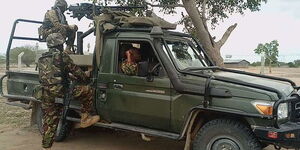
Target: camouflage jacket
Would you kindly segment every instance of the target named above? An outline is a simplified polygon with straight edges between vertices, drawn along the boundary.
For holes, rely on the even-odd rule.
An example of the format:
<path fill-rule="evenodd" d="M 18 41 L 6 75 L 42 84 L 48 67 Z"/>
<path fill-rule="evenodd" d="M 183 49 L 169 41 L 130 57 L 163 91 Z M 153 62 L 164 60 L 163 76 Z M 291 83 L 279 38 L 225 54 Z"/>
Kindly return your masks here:
<path fill-rule="evenodd" d="M 65 16 L 62 12 L 61 13 L 59 9 L 55 8 L 52 9 L 47 11 L 47 13 L 45 15 L 43 23 L 43 28 L 45 29 L 49 29 L 54 27 L 57 28 L 68 28 L 68 24 L 66 20 Z"/>
<path fill-rule="evenodd" d="M 57 49 L 52 48 L 47 52 L 42 54 L 42 58 L 41 56 L 38 61 L 39 77 L 41 85 L 45 86 L 63 84 L 61 83 L 65 80 L 62 79 L 67 77 L 66 75 L 71 74 L 73 78 L 77 81 L 82 82 L 86 82 L 88 78 L 84 72 L 76 65 L 73 62 L 73 61 L 67 53 L 63 52 L 61 52 Z M 68 78 L 67 81 L 71 80 Z"/>
<path fill-rule="evenodd" d="M 121 71 L 126 75 L 128 75 L 133 76 L 138 74 L 138 67 L 137 63 L 135 63 L 131 62 L 131 63 L 126 60 L 122 62 L 121 65 Z"/>

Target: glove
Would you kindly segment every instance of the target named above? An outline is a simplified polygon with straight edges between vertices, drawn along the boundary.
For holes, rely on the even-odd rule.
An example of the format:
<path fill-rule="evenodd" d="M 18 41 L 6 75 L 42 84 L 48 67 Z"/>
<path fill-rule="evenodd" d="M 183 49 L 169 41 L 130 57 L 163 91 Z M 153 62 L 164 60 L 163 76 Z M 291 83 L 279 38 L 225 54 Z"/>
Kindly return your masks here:
<path fill-rule="evenodd" d="M 78 30 L 78 26 L 76 25 L 69 25 L 69 28 L 72 30 L 77 31 Z"/>

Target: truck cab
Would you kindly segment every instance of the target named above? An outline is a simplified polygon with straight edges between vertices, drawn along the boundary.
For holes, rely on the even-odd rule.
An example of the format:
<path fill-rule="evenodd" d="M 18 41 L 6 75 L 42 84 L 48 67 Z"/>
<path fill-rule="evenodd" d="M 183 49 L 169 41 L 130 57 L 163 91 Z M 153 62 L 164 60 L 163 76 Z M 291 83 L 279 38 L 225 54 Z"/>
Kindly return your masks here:
<path fill-rule="evenodd" d="M 300 148 L 300 128 L 299 124 L 300 114 L 300 94 L 299 87 L 291 80 L 223 68 L 215 66 L 197 40 L 187 34 L 164 30 L 157 26 L 145 28 L 117 28 L 109 32 L 97 34 L 97 29 L 93 28 L 84 33 L 78 33 L 78 55 L 73 57 L 75 63 L 80 64 L 84 68 L 93 67 L 92 85 L 95 90 L 94 101 L 94 111 L 101 116 L 105 123 L 97 123 L 96 126 L 121 130 L 125 130 L 177 140 L 186 140 L 186 144 L 193 142 L 192 150 L 212 150 L 224 148 L 238 150 L 258 150 L 267 145 L 272 144 L 278 147 L 295 148 Z M 8 98 L 8 104 L 22 106 L 28 109 L 33 108 L 34 121 L 41 125 L 40 101 L 32 97 L 34 86 L 39 84 L 37 72 L 20 72 L 10 71 L 8 62 L 6 75 L 1 78 L 1 82 L 7 77 L 7 93 L 1 92 L 4 97 Z M 134 75 L 126 75 L 121 68 L 122 63 L 126 58 L 124 45 L 130 44 L 140 52 L 141 59 L 138 63 L 138 73 Z M 85 36 L 94 33 L 102 37 L 101 42 L 96 40 L 96 48 L 93 56 L 82 56 L 82 42 Z M 79 121 L 78 114 L 80 104 L 75 100 L 71 100 L 70 109 L 67 119 L 69 125 Z M 58 140 L 62 140 L 66 137 L 69 126 L 62 126 L 58 130 Z M 42 41 L 38 38 L 27 39 L 18 37 L 20 39 Z M 64 100 L 57 100 L 59 104 Z M 16 37 L 12 34 L 11 40 Z M 80 59 L 87 59 L 90 61 L 84 61 Z M 9 55 L 10 45 L 7 52 Z"/>

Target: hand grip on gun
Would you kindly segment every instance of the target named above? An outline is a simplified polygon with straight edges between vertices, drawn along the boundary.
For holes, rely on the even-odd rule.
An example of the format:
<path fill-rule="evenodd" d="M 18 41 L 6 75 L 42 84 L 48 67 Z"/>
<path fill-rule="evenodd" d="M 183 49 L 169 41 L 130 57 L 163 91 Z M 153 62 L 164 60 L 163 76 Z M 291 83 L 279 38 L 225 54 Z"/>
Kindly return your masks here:
<path fill-rule="evenodd" d="M 91 77 L 91 73 L 93 68 L 92 67 L 88 67 L 88 69 L 89 70 L 85 71 L 86 76 L 89 78 Z"/>
<path fill-rule="evenodd" d="M 78 30 L 78 26 L 76 25 L 69 25 L 69 28 L 74 31 L 77 31 Z"/>

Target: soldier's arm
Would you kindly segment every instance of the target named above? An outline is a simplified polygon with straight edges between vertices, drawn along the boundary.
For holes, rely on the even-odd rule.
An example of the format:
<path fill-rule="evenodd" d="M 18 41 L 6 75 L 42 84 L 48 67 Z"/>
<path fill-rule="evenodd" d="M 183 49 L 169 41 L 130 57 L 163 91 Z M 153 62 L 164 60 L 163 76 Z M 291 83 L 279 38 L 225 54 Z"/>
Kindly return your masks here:
<path fill-rule="evenodd" d="M 49 19 L 54 26 L 55 27 L 64 28 L 68 28 L 68 25 L 61 24 L 55 10 L 50 10 L 46 13 L 46 17 L 49 18 Z"/>
<path fill-rule="evenodd" d="M 87 81 L 88 79 L 88 78 L 85 73 L 85 72 L 80 69 L 78 65 L 77 67 L 76 63 L 75 65 L 73 61 L 68 54 L 64 53 L 63 54 L 63 60 L 65 64 L 65 68 L 73 75 L 78 79 L 83 81 Z"/>

